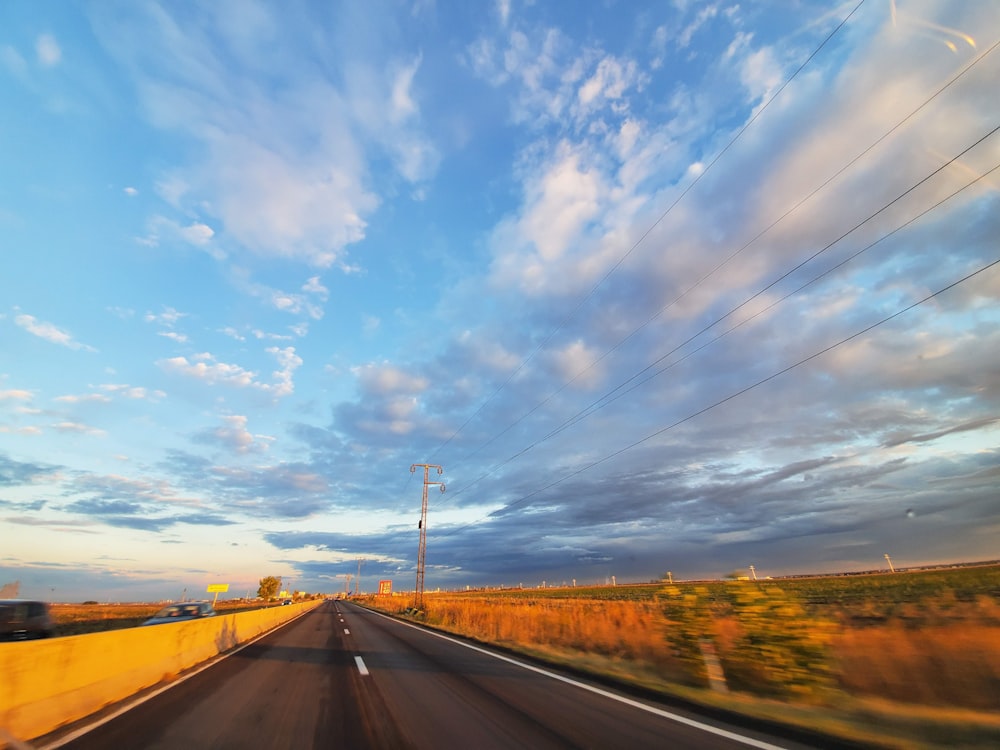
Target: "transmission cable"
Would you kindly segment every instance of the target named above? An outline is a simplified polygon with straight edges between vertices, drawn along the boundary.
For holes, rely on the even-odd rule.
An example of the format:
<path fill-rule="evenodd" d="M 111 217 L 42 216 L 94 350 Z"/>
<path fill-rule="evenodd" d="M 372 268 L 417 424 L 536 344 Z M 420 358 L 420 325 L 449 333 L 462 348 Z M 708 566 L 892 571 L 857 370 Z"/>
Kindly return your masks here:
<path fill-rule="evenodd" d="M 759 387 L 901 316 L 917 307 L 974 278 L 980 274 L 1000 264 L 1000 257 L 938 290 L 904 307 L 874 323 L 810 355 L 668 425 L 640 439 L 601 458 L 591 462 L 507 504 L 502 508 L 492 512 L 476 521 L 442 531 L 437 537 L 450 536 L 490 518 L 497 517 L 532 498 L 566 481 L 627 452 L 663 434 Z"/>
<path fill-rule="evenodd" d="M 447 502 L 454 501 L 460 494 L 527 452 L 634 389 L 630 388 L 616 397 L 611 397 L 670 356 L 712 328 L 804 266 L 898 202 L 1000 130 L 998 126 L 914 184 L 891 201 L 843 234 L 773 281 L 740 304 L 715 320 L 659 358 L 565 421 L 557 428 L 522 449 L 463 487 L 452 493 Z M 856 253 L 841 264 L 845 263 L 881 241 L 881 239 Z M 663 368 L 635 386 L 641 385 L 669 368 Z M 718 340 L 720 336 L 687 355 L 684 359 Z M 835 269 L 829 269 L 808 283 L 814 282 Z M 891 233 L 895 233 L 915 220 L 911 219 Z M 984 178 L 980 176 L 966 187 Z M 945 201 L 939 201 L 933 209 Z M 781 301 L 792 295 L 786 295 Z M 919 215 L 927 213 L 930 209 Z"/>
<path fill-rule="evenodd" d="M 632 339 L 659 317 L 727 265 L 735 258 L 868 154 L 879 144 L 900 128 L 967 73 L 1000 45 L 997 41 L 943 85 L 922 103 L 808 194 L 802 198 L 743 245 L 728 256 L 681 293 L 653 314 L 644 322 L 534 406 L 484 443 L 463 457 L 468 459 L 487 447 L 537 411 L 581 377 Z M 620 388 L 674 352 L 675 348 L 615 389 Z"/>
<path fill-rule="evenodd" d="M 760 108 L 752 116 L 729 141 L 726 145 L 690 183 L 630 247 L 577 303 L 573 308 L 562 320 L 508 376 L 480 406 L 431 455 L 432 459 L 446 447 L 527 365 L 576 315 L 606 281 L 632 254 L 646 238 L 664 219 L 674 208 L 700 181 L 797 76 L 844 26 L 863 4 L 866 0 L 860 0 L 857 4 L 823 40 Z"/>

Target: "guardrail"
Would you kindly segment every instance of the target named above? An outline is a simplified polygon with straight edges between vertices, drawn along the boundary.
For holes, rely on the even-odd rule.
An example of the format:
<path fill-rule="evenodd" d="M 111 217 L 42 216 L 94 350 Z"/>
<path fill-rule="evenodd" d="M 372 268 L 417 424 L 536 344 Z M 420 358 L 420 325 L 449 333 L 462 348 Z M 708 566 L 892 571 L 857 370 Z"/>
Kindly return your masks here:
<path fill-rule="evenodd" d="M 173 679 L 183 672 L 256 637 L 320 605 L 322 599 L 292 605 L 273 607 L 191 621 L 16 643 L 0 643 L 0 737 L 23 739 L 37 738 L 131 696 L 144 689 Z"/>

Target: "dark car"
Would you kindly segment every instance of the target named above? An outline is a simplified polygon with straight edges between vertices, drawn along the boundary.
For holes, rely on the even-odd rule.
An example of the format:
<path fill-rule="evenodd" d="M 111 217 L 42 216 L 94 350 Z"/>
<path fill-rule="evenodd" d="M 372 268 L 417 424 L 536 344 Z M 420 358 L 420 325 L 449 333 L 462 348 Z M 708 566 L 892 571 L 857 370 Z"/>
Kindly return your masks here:
<path fill-rule="evenodd" d="M 55 625 L 50 613 L 48 606 L 45 602 L 15 599 L 16 600 L 0 600 L 0 640 L 21 640 L 51 637 L 55 631 Z"/>
<path fill-rule="evenodd" d="M 293 602 L 289 599 L 284 599 L 282 602 L 282 606 L 291 605 L 292 603 Z"/>
<path fill-rule="evenodd" d="M 201 602 L 185 602 L 166 606 L 149 619 L 142 625 L 152 625 L 186 621 L 214 616 L 216 613 L 211 602 L 203 601 Z"/>

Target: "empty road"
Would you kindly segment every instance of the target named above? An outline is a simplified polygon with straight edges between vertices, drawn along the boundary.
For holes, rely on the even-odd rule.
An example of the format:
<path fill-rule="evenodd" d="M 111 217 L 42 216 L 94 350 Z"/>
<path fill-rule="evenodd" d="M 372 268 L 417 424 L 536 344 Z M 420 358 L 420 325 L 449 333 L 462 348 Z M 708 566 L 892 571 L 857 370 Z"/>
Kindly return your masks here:
<path fill-rule="evenodd" d="M 140 748 L 198 750 L 202 748 L 306 749 L 311 748 L 402 748 L 423 749 L 564 748 L 794 748 L 803 746 L 763 736 L 743 737 L 741 731 L 609 693 L 424 630 L 344 602 L 327 602 L 308 614 L 181 683 L 73 740 L 44 746 L 81 750 Z"/>

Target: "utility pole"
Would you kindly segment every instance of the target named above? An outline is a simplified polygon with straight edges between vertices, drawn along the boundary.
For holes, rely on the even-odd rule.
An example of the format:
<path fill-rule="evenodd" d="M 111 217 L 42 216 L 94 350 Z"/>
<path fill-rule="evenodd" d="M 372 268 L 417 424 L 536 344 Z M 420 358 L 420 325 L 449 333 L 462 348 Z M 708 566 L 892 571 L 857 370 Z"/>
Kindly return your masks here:
<path fill-rule="evenodd" d="M 888 553 L 885 553 L 884 556 L 889 566 L 890 570 L 890 572 L 894 573 L 895 571 Z"/>
<path fill-rule="evenodd" d="M 444 482 L 430 481 L 429 477 L 431 468 L 437 469 L 438 476 L 444 473 L 440 465 L 420 464 L 414 464 L 409 468 L 413 474 L 418 466 L 423 467 L 424 471 L 421 518 L 419 524 L 419 542 L 417 568 L 416 589 L 415 594 L 416 600 L 415 605 L 418 609 L 422 608 L 425 572 L 427 514 L 428 500 L 428 486 L 433 485 L 438 485 L 441 492 L 446 491 Z"/>
<path fill-rule="evenodd" d="M 749 565 L 749 569 L 752 575 L 754 581 L 758 580 L 755 569 L 755 565 Z"/>
<path fill-rule="evenodd" d="M 359 596 L 359 587 L 360 583 L 361 573 L 362 558 L 357 558 L 358 567 L 357 571 L 357 576 L 355 580 L 355 596 Z"/>

